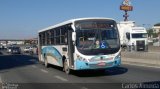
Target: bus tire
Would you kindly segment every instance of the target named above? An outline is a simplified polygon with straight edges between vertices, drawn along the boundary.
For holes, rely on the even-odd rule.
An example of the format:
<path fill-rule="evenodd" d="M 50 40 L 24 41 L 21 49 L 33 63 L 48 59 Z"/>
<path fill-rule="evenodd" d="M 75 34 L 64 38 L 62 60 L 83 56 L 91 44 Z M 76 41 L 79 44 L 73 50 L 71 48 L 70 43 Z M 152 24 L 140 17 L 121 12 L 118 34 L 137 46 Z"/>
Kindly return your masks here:
<path fill-rule="evenodd" d="M 63 64 L 64 68 L 63 69 L 66 74 L 70 74 L 71 71 L 68 65 L 67 60 L 64 60 Z"/>
<path fill-rule="evenodd" d="M 49 65 L 48 64 L 47 58 L 45 56 L 44 60 L 44 64 L 47 69 Z"/>

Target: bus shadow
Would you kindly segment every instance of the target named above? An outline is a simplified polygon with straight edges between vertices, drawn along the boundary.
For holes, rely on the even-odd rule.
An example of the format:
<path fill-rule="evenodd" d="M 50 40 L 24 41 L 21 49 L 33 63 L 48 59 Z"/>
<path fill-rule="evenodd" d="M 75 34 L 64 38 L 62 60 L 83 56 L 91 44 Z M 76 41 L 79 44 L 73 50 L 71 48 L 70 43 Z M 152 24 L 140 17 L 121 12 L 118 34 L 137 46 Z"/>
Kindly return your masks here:
<path fill-rule="evenodd" d="M 122 67 L 113 67 L 115 68 L 111 68 L 104 70 L 89 70 L 77 71 L 73 71 L 72 75 L 73 73 L 75 76 L 82 77 L 91 77 L 104 76 L 111 76 L 123 74 L 129 71 L 127 70 L 129 69 Z"/>
<path fill-rule="evenodd" d="M 2 51 L 1 53 L 1 48 L 0 50 L 0 55 L 3 55 Z"/>
<path fill-rule="evenodd" d="M 2 70 L 15 68 L 20 67 L 26 66 L 29 65 L 37 64 L 38 59 L 35 57 L 33 57 L 29 55 L 23 55 L 19 54 L 21 55 L 1 55 L 0 58 L 0 72 Z"/>

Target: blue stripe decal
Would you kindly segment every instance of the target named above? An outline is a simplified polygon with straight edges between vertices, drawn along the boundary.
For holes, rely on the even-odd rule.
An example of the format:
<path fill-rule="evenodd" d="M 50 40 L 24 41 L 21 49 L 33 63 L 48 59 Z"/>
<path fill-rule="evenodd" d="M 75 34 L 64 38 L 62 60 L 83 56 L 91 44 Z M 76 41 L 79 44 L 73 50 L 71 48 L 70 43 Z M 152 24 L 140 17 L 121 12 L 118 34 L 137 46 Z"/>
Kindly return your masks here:
<path fill-rule="evenodd" d="M 75 69 L 75 70 L 79 70 L 92 69 L 105 69 L 113 67 L 116 67 L 120 65 L 121 63 L 121 58 L 114 58 L 116 59 L 112 62 L 104 62 L 107 64 L 104 66 L 100 66 L 97 64 L 101 62 L 88 62 L 90 63 L 77 59 L 75 62 L 75 66 L 76 64 Z"/>
<path fill-rule="evenodd" d="M 47 57 L 47 55 L 50 56 L 51 56 L 55 58 L 60 65 L 61 67 L 62 65 L 62 56 L 58 50 L 54 47 L 50 46 L 46 46 L 48 47 L 44 47 L 42 50 L 43 58 L 45 53 Z"/>

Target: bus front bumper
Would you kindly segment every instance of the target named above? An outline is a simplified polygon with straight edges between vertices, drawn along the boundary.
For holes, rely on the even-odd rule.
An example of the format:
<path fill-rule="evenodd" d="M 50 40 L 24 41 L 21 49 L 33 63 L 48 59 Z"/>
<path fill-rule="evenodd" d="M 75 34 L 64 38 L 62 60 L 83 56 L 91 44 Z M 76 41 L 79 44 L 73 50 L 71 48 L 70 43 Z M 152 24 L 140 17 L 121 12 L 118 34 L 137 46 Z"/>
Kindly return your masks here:
<path fill-rule="evenodd" d="M 111 62 L 102 61 L 92 62 L 87 62 L 79 60 L 76 60 L 75 62 L 75 66 L 74 70 L 82 70 L 95 69 L 107 69 L 108 68 L 120 66 L 121 62 L 121 58 L 117 58 L 113 61 L 109 61 Z"/>

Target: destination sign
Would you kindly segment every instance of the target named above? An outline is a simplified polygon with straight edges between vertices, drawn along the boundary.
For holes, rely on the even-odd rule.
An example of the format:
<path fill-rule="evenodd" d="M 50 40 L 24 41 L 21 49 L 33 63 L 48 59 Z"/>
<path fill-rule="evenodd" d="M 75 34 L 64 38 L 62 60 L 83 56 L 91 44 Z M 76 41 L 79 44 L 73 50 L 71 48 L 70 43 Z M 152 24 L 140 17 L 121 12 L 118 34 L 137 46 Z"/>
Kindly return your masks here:
<path fill-rule="evenodd" d="M 107 28 L 111 27 L 109 24 L 101 23 L 97 24 L 81 24 L 81 28 L 87 29 L 88 28 Z"/>
<path fill-rule="evenodd" d="M 98 29 L 96 28 L 100 29 L 104 29 L 113 27 L 115 26 L 111 23 L 80 23 L 76 25 L 77 28 L 84 29 Z"/>

